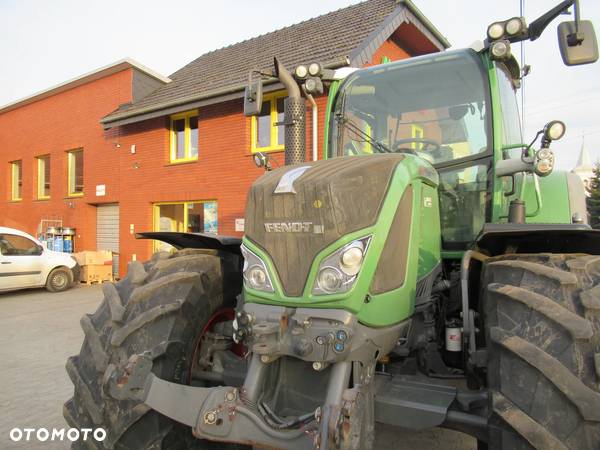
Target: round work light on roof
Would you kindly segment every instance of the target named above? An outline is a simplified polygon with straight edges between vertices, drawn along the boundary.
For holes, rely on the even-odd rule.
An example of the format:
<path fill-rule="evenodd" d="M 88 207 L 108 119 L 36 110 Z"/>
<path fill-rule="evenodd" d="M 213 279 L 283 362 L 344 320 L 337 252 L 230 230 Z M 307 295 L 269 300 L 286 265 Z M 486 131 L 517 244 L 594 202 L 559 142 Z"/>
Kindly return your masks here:
<path fill-rule="evenodd" d="M 295 71 L 295 75 L 296 77 L 301 79 L 305 78 L 308 74 L 308 70 L 307 66 L 303 65 L 300 65 L 296 67 Z"/>
<path fill-rule="evenodd" d="M 487 33 L 490 40 L 494 40 L 499 39 L 504 35 L 505 31 L 503 23 L 499 22 L 498 22 L 491 24 L 488 28 Z"/>
<path fill-rule="evenodd" d="M 311 63 L 308 67 L 308 73 L 312 76 L 317 76 L 319 75 L 321 71 L 321 67 L 320 64 L 316 63 Z"/>
<path fill-rule="evenodd" d="M 516 35 L 521 32 L 523 28 L 523 24 L 520 18 L 518 17 L 514 17 L 506 22 L 506 27 L 505 25 L 506 33 L 511 36 L 512 36 Z"/>
<path fill-rule="evenodd" d="M 501 40 L 503 41 L 498 41 L 494 42 L 491 46 L 491 53 L 494 59 L 500 60 L 508 58 L 511 54 L 510 49 L 510 45 L 508 41 Z"/>

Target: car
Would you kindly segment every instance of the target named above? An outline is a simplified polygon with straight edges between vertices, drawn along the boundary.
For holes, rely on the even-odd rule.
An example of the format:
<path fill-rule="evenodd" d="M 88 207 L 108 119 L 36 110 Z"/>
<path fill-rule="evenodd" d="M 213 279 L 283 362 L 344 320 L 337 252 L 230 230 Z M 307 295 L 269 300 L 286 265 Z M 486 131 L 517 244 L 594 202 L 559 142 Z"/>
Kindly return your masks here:
<path fill-rule="evenodd" d="M 39 240 L 24 232 L 16 229 L 0 226 L 0 292 L 4 291 L 28 288 L 46 287 L 50 292 L 59 292 L 70 288 L 79 278 L 79 266 L 74 258 L 68 254 L 49 250 L 43 246 Z"/>

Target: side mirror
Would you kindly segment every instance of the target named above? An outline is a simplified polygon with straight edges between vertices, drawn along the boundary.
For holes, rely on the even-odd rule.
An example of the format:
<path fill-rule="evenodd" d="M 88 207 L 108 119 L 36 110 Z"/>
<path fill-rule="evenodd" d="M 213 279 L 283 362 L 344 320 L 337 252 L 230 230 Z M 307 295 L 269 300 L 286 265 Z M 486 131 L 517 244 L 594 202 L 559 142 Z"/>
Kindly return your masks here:
<path fill-rule="evenodd" d="M 37 256 L 42 255 L 44 251 L 44 247 L 41 245 L 37 245 L 37 252 L 34 254 Z"/>
<path fill-rule="evenodd" d="M 254 162 L 257 168 L 264 168 L 266 172 L 272 170 L 272 168 L 269 156 L 261 152 L 258 152 L 253 156 Z"/>
<path fill-rule="evenodd" d="M 245 88 L 244 97 L 244 116 L 255 116 L 259 114 L 262 108 L 263 92 L 263 87 L 262 80 L 263 79 L 259 78 L 255 80 L 250 80 L 249 85 Z"/>
<path fill-rule="evenodd" d="M 598 47 L 595 32 L 592 22 L 588 20 L 580 20 L 577 32 L 576 21 L 570 21 L 560 23 L 557 29 L 560 52 L 565 65 L 569 66 L 587 64 L 598 61 Z"/>

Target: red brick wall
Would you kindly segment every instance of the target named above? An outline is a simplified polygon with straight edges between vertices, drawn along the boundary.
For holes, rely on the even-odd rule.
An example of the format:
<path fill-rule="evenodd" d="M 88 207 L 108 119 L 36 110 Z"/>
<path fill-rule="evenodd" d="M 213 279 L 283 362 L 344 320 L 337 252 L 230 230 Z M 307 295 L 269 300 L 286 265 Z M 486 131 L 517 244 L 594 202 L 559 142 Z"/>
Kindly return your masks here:
<path fill-rule="evenodd" d="M 131 100 L 131 70 L 129 69 L 89 83 L 4 113 L 0 113 L 0 162 L 2 166 L 0 180 L 0 225 L 18 228 L 35 235 L 41 219 L 62 219 L 64 226 L 76 227 L 77 235 L 75 245 L 80 249 L 96 249 L 96 208 L 88 203 L 96 201 L 92 191 L 100 173 L 113 173 L 107 181 L 107 195 L 101 202 L 116 201 L 119 188 L 119 178 L 113 171 L 118 166 L 115 149 L 111 141 L 106 141 L 99 119 L 112 111 L 120 104 Z M 70 199 L 67 194 L 67 150 L 84 147 L 84 197 Z M 37 156 L 51 154 L 51 198 L 47 200 L 37 200 Z M 9 161 L 22 160 L 23 176 L 22 201 L 11 202 L 11 182 Z"/>
<path fill-rule="evenodd" d="M 254 166 L 250 149 L 250 119 L 243 116 L 242 99 L 202 108 L 199 113 L 199 156 L 197 161 L 181 164 L 169 164 L 168 117 L 155 119 L 102 132 L 99 119 L 131 98 L 131 71 L 126 71 L 7 113 L 0 116 L 0 130 L 10 130 L 0 134 L 0 153 L 7 175 L 9 161 L 22 158 L 24 166 L 24 189 L 22 202 L 14 203 L 7 201 L 0 202 L 0 225 L 12 226 L 34 233 L 41 218 L 62 217 L 65 226 L 76 226 L 79 237 L 76 241 L 77 249 L 95 249 L 96 229 L 96 204 L 118 202 L 120 206 L 120 274 L 125 274 L 127 263 L 133 259 L 146 260 L 152 255 L 152 242 L 136 239 L 133 233 L 153 230 L 153 203 L 165 202 L 217 200 L 218 204 L 218 232 L 225 235 L 242 235 L 235 231 L 235 219 L 244 217 L 246 195 L 250 184 L 264 172 Z M 85 164 L 85 196 L 77 199 L 66 198 L 67 168 L 66 150 L 84 146 Z M 34 201 L 37 171 L 34 157 L 46 153 L 52 154 L 52 199 L 48 201 Z M 373 63 L 378 64 L 384 55 L 393 60 L 409 57 L 394 41 L 389 40 L 374 54 Z M 318 97 L 318 154 L 321 159 L 327 97 Z M 307 159 L 312 158 L 312 111 L 307 101 Z M 10 198 L 8 177 L 0 177 L 0 190 L 5 201 Z M 98 183 L 106 185 L 106 197 L 95 197 L 95 187 Z M 283 152 L 270 153 L 276 167 L 283 164 Z M 131 153 L 131 145 L 135 145 L 135 153 Z"/>
<path fill-rule="evenodd" d="M 383 58 L 386 57 L 390 59 L 390 61 L 395 61 L 407 58 L 411 56 L 404 50 L 392 39 L 387 39 L 377 50 L 373 56 L 370 63 L 364 66 L 366 67 L 383 63 Z"/>

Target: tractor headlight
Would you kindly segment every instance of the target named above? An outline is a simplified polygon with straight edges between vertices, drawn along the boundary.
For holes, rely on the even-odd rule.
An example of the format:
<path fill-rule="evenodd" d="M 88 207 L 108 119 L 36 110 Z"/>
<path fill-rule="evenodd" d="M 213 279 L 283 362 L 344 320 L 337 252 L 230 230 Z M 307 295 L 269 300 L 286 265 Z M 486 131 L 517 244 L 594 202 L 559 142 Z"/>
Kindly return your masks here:
<path fill-rule="evenodd" d="M 316 295 L 320 295 L 347 292 L 354 284 L 360 271 L 371 237 L 369 236 L 354 241 L 344 246 L 327 257 L 323 260 L 318 269 L 317 276 L 312 293 Z"/>
<path fill-rule="evenodd" d="M 260 258 L 246 247 L 242 244 L 241 249 L 244 258 L 243 275 L 244 283 L 246 287 L 265 292 L 274 292 L 274 290 L 265 264 Z"/>

